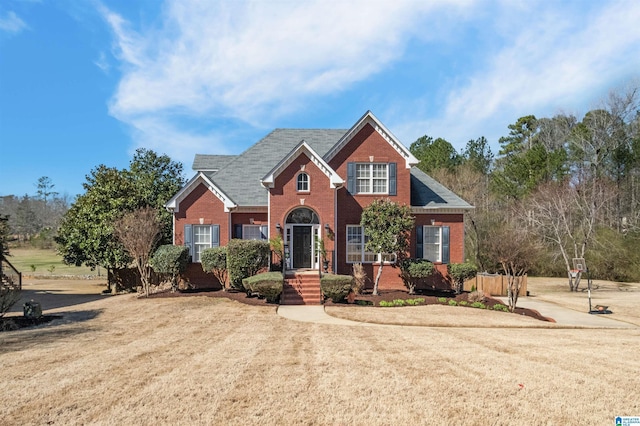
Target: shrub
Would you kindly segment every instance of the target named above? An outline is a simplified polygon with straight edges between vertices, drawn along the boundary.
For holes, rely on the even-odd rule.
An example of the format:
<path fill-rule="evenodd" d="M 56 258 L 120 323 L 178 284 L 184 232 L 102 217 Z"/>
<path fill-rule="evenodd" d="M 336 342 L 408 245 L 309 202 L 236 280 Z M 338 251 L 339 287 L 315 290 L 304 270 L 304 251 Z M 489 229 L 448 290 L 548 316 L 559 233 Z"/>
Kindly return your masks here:
<path fill-rule="evenodd" d="M 154 271 L 167 277 L 171 283 L 172 289 L 173 291 L 177 290 L 178 283 L 177 279 L 186 269 L 189 257 L 189 247 L 169 245 L 161 245 L 155 252 L 150 260 L 150 263 Z"/>
<path fill-rule="evenodd" d="M 251 293 L 260 297 L 264 297 L 268 302 L 273 303 L 277 302 L 283 290 L 283 282 L 284 280 L 282 274 L 278 272 L 266 272 L 242 280 L 244 288 L 251 292 Z"/>
<path fill-rule="evenodd" d="M 483 302 L 485 301 L 485 297 L 483 292 L 481 291 L 474 291 L 470 293 L 469 294 L 467 298 L 470 303 L 476 302 Z"/>
<path fill-rule="evenodd" d="M 355 263 L 352 268 L 353 272 L 354 282 L 353 290 L 355 294 L 361 294 L 363 289 L 364 290 L 367 277 L 366 272 L 362 264 L 360 263 Z"/>
<path fill-rule="evenodd" d="M 203 250 L 201 254 L 201 264 L 204 271 L 208 273 L 212 273 L 226 292 L 226 286 L 228 274 L 227 265 L 227 247 L 211 247 Z"/>
<path fill-rule="evenodd" d="M 459 304 L 461 306 L 468 306 L 469 304 L 468 302 L 463 300 L 464 301 L 460 301 Z"/>
<path fill-rule="evenodd" d="M 509 312 L 509 310 L 508 306 L 501 304 L 497 304 L 493 306 L 493 310 L 500 311 Z"/>
<path fill-rule="evenodd" d="M 448 303 L 451 306 L 457 306 L 457 302 L 456 301 L 452 299 L 453 300 L 449 300 Z"/>
<path fill-rule="evenodd" d="M 448 274 L 452 278 L 454 285 L 454 289 L 457 293 L 461 293 L 465 281 L 476 276 L 477 272 L 477 267 L 473 264 L 468 262 L 466 263 L 452 263 L 447 265 Z"/>
<path fill-rule="evenodd" d="M 269 253 L 270 251 L 269 242 L 258 240 L 248 240 L 232 239 L 227 246 L 227 268 L 229 281 L 231 287 L 239 290 L 244 290 L 242 280 L 257 274 L 262 269 L 267 267 L 269 263 Z"/>
<path fill-rule="evenodd" d="M 414 294 L 416 285 L 419 280 L 427 278 L 432 275 L 435 269 L 434 264 L 425 259 L 405 259 L 400 262 L 400 276 L 403 282 L 408 289 L 410 294 Z"/>
<path fill-rule="evenodd" d="M 439 303 L 446 303 L 447 301 L 448 300 L 444 297 L 441 297 L 437 299 Z"/>
<path fill-rule="evenodd" d="M 389 301 L 384 301 L 384 300 L 379 302 L 379 306 L 384 307 L 393 307 L 395 306 L 393 302 Z"/>
<path fill-rule="evenodd" d="M 354 277 L 347 275 L 340 275 L 326 274 L 321 279 L 321 289 L 324 296 L 331 299 L 334 303 L 338 303 L 344 300 L 353 287 Z"/>
<path fill-rule="evenodd" d="M 401 299 L 396 299 L 392 301 L 395 306 L 404 306 L 405 304 L 405 300 Z"/>
<path fill-rule="evenodd" d="M 471 307 L 476 308 L 485 309 L 486 307 L 484 303 L 480 302 L 473 302 L 471 305 Z"/>

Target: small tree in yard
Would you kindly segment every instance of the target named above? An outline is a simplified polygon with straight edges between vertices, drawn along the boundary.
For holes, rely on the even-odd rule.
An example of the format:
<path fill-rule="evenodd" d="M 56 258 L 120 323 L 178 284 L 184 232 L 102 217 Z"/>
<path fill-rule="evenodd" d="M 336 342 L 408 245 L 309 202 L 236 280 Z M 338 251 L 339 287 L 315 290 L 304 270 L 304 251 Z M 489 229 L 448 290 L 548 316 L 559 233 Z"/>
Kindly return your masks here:
<path fill-rule="evenodd" d="M 223 290 L 227 291 L 227 280 L 228 276 L 227 263 L 227 251 L 226 247 L 214 247 L 210 248 L 204 249 L 201 255 L 201 262 L 203 270 L 208 273 L 212 273 L 221 285 Z"/>
<path fill-rule="evenodd" d="M 527 274 L 532 265 L 534 257 L 533 255 L 537 248 L 530 235 L 521 229 L 516 229 L 510 226 L 505 226 L 494 233 L 487 245 L 488 257 L 494 261 L 507 276 L 508 284 L 508 299 L 510 312 L 514 312 L 517 302 L 522 284 L 523 277 Z"/>
<path fill-rule="evenodd" d="M 149 207 L 145 207 L 126 214 L 114 224 L 114 234 L 132 258 L 135 265 L 140 275 L 144 293 L 148 298 L 150 285 L 151 271 L 149 267 L 149 262 L 152 252 L 159 240 L 161 235 L 161 225 L 157 217 L 157 210 Z"/>
<path fill-rule="evenodd" d="M 409 235 L 414 223 L 414 219 L 411 215 L 410 207 L 404 205 L 402 206 L 388 199 L 379 199 L 374 201 L 363 210 L 360 223 L 369 239 L 366 243 L 366 250 L 371 252 L 378 253 L 381 258 L 383 254 L 394 254 L 399 262 L 405 256 L 409 245 Z M 374 283 L 373 294 L 377 296 L 379 283 L 382 272 L 384 262 L 381 262 Z"/>
<path fill-rule="evenodd" d="M 465 281 L 474 277 L 477 275 L 477 268 L 474 264 L 466 262 L 468 263 L 452 263 L 447 265 L 448 274 L 453 280 L 456 293 L 461 293 Z"/>
<path fill-rule="evenodd" d="M 427 278 L 431 276 L 435 269 L 433 263 L 425 259 L 404 259 L 400 264 L 400 277 L 409 290 L 409 294 L 415 294 L 415 287 L 418 280 Z"/>
<path fill-rule="evenodd" d="M 189 247 L 169 245 L 161 245 L 156 251 L 150 261 L 150 263 L 156 273 L 163 274 L 169 277 L 172 287 L 172 291 L 176 291 L 178 287 L 178 278 L 186 269 L 189 257 Z"/>

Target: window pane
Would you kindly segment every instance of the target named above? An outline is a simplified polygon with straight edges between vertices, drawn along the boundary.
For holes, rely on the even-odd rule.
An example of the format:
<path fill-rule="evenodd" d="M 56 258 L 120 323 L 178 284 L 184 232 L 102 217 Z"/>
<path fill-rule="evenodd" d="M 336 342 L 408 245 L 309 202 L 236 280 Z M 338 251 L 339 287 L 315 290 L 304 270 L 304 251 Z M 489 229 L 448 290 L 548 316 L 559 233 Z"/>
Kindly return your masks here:
<path fill-rule="evenodd" d="M 441 227 L 424 226 L 424 258 L 432 262 L 437 262 L 441 261 L 440 251 L 441 245 L 441 236 L 440 238 L 441 231 Z"/>
<path fill-rule="evenodd" d="M 298 175 L 297 184 L 297 191 L 308 191 L 309 189 L 309 176 L 305 173 L 301 173 Z"/>
<path fill-rule="evenodd" d="M 194 225 L 193 228 L 194 251 L 193 256 L 193 262 L 200 263 L 201 255 L 202 251 L 207 248 L 211 247 L 211 225 Z"/>
<path fill-rule="evenodd" d="M 243 239 L 248 240 L 259 240 L 263 239 L 262 237 L 262 233 L 259 225 L 244 225 L 243 228 Z"/>
<path fill-rule="evenodd" d="M 347 262 L 353 263 L 362 261 L 362 228 L 359 226 L 347 226 Z"/>

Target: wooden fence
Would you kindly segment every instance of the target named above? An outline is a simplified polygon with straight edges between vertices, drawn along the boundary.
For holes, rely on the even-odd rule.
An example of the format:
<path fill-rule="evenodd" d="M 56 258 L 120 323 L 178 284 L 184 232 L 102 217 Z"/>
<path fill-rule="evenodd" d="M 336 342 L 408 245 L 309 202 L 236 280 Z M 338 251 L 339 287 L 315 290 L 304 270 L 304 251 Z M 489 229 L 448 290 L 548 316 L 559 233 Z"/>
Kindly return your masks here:
<path fill-rule="evenodd" d="M 508 277 L 503 275 L 495 274 L 484 274 L 479 274 L 475 277 L 469 280 L 465 281 L 463 289 L 466 291 L 470 291 L 474 288 L 486 294 L 494 296 L 508 296 Z M 522 296 L 526 296 L 527 292 L 527 275 L 522 276 L 522 284 L 519 295 Z"/>

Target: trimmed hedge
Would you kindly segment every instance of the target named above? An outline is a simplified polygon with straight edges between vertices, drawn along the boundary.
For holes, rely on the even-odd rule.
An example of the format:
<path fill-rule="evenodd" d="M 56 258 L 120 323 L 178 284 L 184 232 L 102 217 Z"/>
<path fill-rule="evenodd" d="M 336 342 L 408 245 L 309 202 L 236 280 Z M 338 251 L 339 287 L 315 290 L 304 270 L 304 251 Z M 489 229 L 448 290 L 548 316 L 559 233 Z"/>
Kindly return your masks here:
<path fill-rule="evenodd" d="M 267 301 L 271 303 L 276 303 L 279 299 L 280 296 L 283 291 L 283 284 L 284 280 L 282 274 L 278 272 L 266 272 L 242 280 L 245 289 L 255 295 L 266 298 Z"/>
<path fill-rule="evenodd" d="M 414 294 L 416 285 L 419 280 L 427 278 L 432 275 L 435 270 L 433 263 L 425 259 L 410 258 L 408 259 L 404 259 L 400 264 L 400 276 L 403 282 L 408 289 L 410 294 Z"/>
<path fill-rule="evenodd" d="M 260 270 L 269 266 L 270 245 L 268 241 L 256 240 L 248 240 L 232 239 L 227 246 L 227 270 L 231 287 L 240 290 L 244 290 L 242 279 L 256 275 Z"/>
<path fill-rule="evenodd" d="M 150 260 L 150 264 L 155 272 L 166 276 L 170 279 L 173 291 L 177 290 L 177 277 L 185 272 L 189 259 L 189 251 L 188 247 L 171 245 L 161 245 L 155 252 Z"/>
<path fill-rule="evenodd" d="M 330 298 L 335 303 L 343 302 L 352 289 L 354 284 L 354 278 L 349 275 L 343 275 L 325 274 L 320 281 L 322 292 L 325 298 Z"/>

